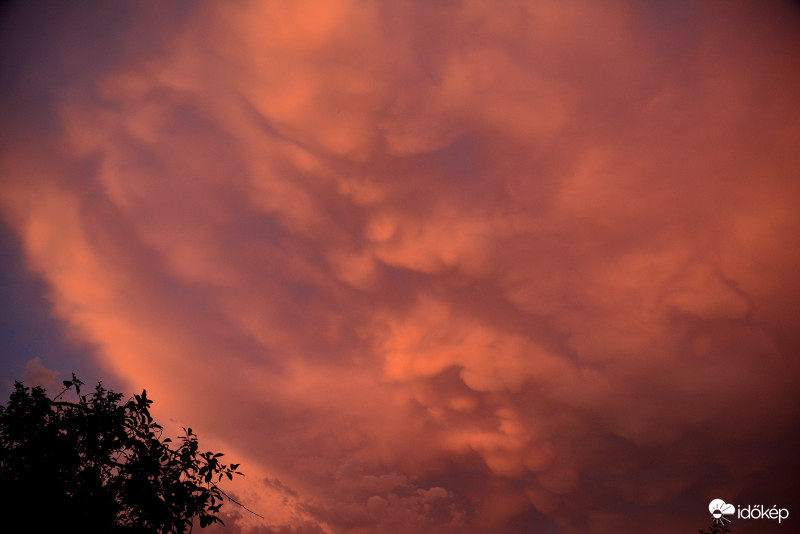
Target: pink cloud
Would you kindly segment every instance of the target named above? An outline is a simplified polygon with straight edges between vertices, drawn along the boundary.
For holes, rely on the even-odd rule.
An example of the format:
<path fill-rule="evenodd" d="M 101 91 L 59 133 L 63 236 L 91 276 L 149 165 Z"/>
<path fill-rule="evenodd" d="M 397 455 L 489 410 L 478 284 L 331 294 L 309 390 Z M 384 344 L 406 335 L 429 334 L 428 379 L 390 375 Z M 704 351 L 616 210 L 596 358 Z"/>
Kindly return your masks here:
<path fill-rule="evenodd" d="M 55 383 L 55 378 L 60 372 L 47 369 L 41 362 L 41 357 L 36 357 L 25 363 L 24 370 L 22 377 L 22 381 L 29 386 L 42 386 L 46 388 L 51 386 Z"/>
<path fill-rule="evenodd" d="M 132 48 L 93 77 L 77 76 L 52 93 L 60 129 L 41 133 L 41 144 L 22 139 L 3 150 L 0 198 L 6 218 L 23 240 L 29 264 L 51 287 L 55 312 L 81 338 L 96 344 L 98 363 L 136 388 L 147 387 L 163 418 L 189 423 L 242 461 L 249 478 L 235 487 L 238 494 L 265 512 L 266 522 L 231 512 L 238 529 L 266 532 L 519 532 L 554 525 L 558 532 L 614 532 L 625 528 L 664 532 L 705 527 L 708 499 L 768 495 L 792 487 L 783 463 L 792 461 L 797 391 L 797 204 L 798 77 L 792 61 L 799 49 L 788 7 L 719 3 L 699 6 L 613 3 L 292 3 L 200 5 L 177 28 L 150 29 L 158 50 Z M 90 43 L 80 41 L 64 53 L 80 53 Z M 744 468 L 758 450 L 767 456 Z M 142 28 L 127 28 L 131 42 Z"/>

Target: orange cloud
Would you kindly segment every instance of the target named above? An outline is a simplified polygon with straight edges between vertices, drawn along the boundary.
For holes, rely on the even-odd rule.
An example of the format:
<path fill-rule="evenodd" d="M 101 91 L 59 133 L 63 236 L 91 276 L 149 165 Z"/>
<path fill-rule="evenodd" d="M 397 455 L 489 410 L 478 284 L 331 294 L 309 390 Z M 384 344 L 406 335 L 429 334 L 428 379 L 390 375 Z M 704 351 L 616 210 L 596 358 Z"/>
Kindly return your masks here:
<path fill-rule="evenodd" d="M 232 511 L 231 519 L 242 531 L 370 534 L 406 532 L 615 532 L 622 528 L 664 532 L 703 527 L 709 498 L 774 500 L 791 491 L 797 407 L 798 228 L 800 114 L 794 102 L 800 83 L 795 67 L 797 18 L 788 6 L 717 3 L 678 5 L 576 2 L 528 3 L 281 2 L 192 5 L 174 28 L 157 25 L 148 6 L 140 6 L 106 61 L 62 79 L 47 93 L 48 109 L 21 133 L 5 125 L 0 202 L 6 219 L 23 241 L 28 263 L 50 286 L 55 313 L 78 337 L 95 344 L 98 365 L 152 395 L 164 419 L 188 423 L 242 462 L 249 475 L 235 491 L 268 517 L 263 522 Z M 97 44 L 75 36 L 50 51 L 56 58 L 79 56 Z M 153 47 L 137 46 L 137 34 L 151 36 Z"/>

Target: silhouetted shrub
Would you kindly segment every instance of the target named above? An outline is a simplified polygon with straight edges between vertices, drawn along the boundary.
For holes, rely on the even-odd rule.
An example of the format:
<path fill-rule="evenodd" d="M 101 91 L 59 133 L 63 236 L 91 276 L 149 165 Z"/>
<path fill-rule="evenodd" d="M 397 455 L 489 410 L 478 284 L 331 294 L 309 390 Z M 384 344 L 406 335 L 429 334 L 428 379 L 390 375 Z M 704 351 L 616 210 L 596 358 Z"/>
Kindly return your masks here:
<path fill-rule="evenodd" d="M 728 524 L 721 524 L 715 521 L 710 527 L 708 531 L 698 530 L 699 534 L 721 534 L 730 533 L 731 531 Z"/>
<path fill-rule="evenodd" d="M 201 527 L 222 521 L 218 516 L 225 494 L 217 485 L 222 479 L 240 475 L 237 464 L 226 465 L 220 462 L 221 453 L 199 452 L 197 437 L 189 427 L 172 447 L 170 438 L 162 438 L 162 427 L 153 421 L 149 409 L 152 403 L 145 391 L 123 402 L 123 395 L 106 389 L 99 382 L 93 393 L 81 394 L 82 382 L 73 375 L 72 380 L 64 381 L 64 390 L 51 400 L 42 387 L 29 388 L 17 382 L 7 405 L 0 408 L 0 509 L 16 517 L 14 523 L 25 526 L 27 532 L 51 532 L 70 531 L 116 533 L 181 533 L 191 529 L 196 517 Z"/>

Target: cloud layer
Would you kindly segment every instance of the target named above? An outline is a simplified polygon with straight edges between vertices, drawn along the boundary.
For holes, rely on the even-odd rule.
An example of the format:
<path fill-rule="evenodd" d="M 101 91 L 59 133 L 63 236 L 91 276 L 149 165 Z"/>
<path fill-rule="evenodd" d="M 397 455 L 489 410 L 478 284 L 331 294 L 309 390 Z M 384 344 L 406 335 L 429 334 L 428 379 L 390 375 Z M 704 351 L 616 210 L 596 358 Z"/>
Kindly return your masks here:
<path fill-rule="evenodd" d="M 269 518 L 261 526 L 243 516 L 237 524 L 273 533 L 615 532 L 646 527 L 656 533 L 704 527 L 709 499 L 797 499 L 789 465 L 796 466 L 798 367 L 800 184 L 797 14 L 781 3 L 664 4 L 575 2 L 357 2 L 213 3 L 100 12 L 97 32 L 75 32 L 89 14 L 81 6 L 49 37 L 68 73 L 32 56 L 7 92 L 34 115 L 8 111 L 18 129 L 5 128 L 0 201 L 7 220 L 22 239 L 29 264 L 51 286 L 54 311 L 82 339 L 96 345 L 98 365 L 151 393 L 164 417 L 187 421 L 241 459 L 253 475 L 237 491 Z M 42 108 L 27 91 L 33 87 L 48 100 Z M 99 39 L 107 51 L 86 56 Z"/>

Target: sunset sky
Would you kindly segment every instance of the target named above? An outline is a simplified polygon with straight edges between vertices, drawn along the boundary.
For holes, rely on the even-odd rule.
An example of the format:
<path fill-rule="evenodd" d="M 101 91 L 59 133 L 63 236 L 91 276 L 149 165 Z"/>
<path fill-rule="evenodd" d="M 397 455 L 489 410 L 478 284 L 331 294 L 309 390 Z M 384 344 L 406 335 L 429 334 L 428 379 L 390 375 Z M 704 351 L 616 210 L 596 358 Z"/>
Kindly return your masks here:
<path fill-rule="evenodd" d="M 16 378 L 53 387 L 74 371 L 88 383 L 98 380 L 130 394 L 146 387 L 157 418 L 173 433 L 192 425 L 205 447 L 222 451 L 248 475 L 228 488 L 264 520 L 227 505 L 227 532 L 270 534 L 463 534 L 692 533 L 709 526 L 708 501 L 787 507 L 792 515 L 780 528 L 771 520 L 735 520 L 733 533 L 791 532 L 800 522 L 800 101 L 800 7 L 788 1 L 182 1 L 18 2 L 0 10 L 0 257 L 0 390 L 4 402 Z"/>

